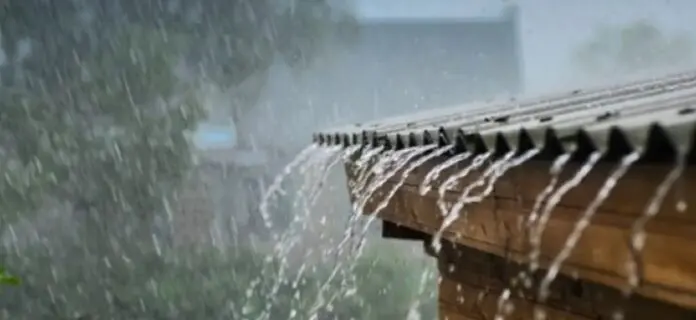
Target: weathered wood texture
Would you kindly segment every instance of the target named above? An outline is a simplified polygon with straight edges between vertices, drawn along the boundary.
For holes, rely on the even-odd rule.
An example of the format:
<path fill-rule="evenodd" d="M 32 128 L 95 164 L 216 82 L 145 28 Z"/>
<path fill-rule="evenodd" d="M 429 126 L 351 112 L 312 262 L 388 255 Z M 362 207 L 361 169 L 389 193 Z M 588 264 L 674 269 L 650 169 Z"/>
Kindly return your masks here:
<path fill-rule="evenodd" d="M 534 319 L 535 314 L 543 313 L 547 319 L 613 319 L 616 314 L 622 314 L 624 319 L 648 320 L 657 319 L 696 319 L 696 312 L 663 302 L 634 295 L 627 299 L 619 290 L 591 282 L 562 275 L 558 277 L 551 287 L 549 299 L 542 302 L 537 299 L 538 285 L 543 274 L 539 273 L 532 275 L 528 286 L 510 285 L 520 272 L 526 270 L 526 266 L 495 255 L 452 243 L 446 243 L 438 259 L 438 265 L 442 278 L 439 295 L 440 319 L 458 319 L 454 316 L 464 314 L 471 319 L 494 319 L 495 315 L 500 313 L 510 320 Z M 506 304 L 499 300 L 504 289 L 510 289 L 511 295 Z"/>
<path fill-rule="evenodd" d="M 627 265 L 630 260 L 629 240 L 633 223 L 643 214 L 657 187 L 671 168 L 663 166 L 636 165 L 624 176 L 593 218 L 561 270 L 561 273 L 618 289 L 626 289 L 628 276 Z M 480 203 L 466 205 L 462 217 L 443 233 L 445 238 L 462 245 L 521 263 L 526 263 L 530 249 L 528 231 L 524 223 L 534 204 L 536 197 L 549 184 L 549 163 L 529 162 L 508 172 L 496 182 L 492 194 Z M 672 189 L 658 215 L 647 224 L 647 242 L 639 262 L 642 267 L 642 283 L 636 292 L 641 295 L 675 304 L 696 310 L 696 211 L 690 205 L 681 213 L 676 207 L 677 200 L 690 201 L 689 195 L 696 189 L 696 170 L 688 168 L 680 181 Z M 467 163 L 463 163 L 442 173 L 429 193 L 420 197 L 418 189 L 424 177 L 439 161 L 434 161 L 412 172 L 384 209 L 379 212 L 379 218 L 432 235 L 442 225 L 442 215 L 437 205 L 438 197 L 437 191 L 444 179 L 466 167 Z M 614 168 L 616 164 L 600 164 L 593 169 L 580 185 L 566 194 L 554 211 L 542 237 L 541 248 L 541 263 L 544 268 L 562 249 L 571 230 Z M 402 173 L 397 173 L 374 194 L 367 203 L 365 213 L 371 213 L 397 184 Z M 464 187 L 477 180 L 484 170 L 479 170 L 463 178 L 455 189 L 447 192 L 445 197 L 450 202 L 456 201 Z M 576 172 L 579 165 L 569 164 L 560 176 L 560 185 Z M 348 164 L 347 171 L 349 179 L 355 179 L 356 172 Z"/>

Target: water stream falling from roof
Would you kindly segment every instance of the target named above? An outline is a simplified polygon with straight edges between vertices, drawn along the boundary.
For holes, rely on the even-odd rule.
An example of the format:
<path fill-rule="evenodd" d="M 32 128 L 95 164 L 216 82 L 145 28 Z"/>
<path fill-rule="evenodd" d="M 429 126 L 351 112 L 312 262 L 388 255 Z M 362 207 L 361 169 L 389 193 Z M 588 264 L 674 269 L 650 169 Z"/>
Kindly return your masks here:
<path fill-rule="evenodd" d="M 593 152 L 588 158 L 578 171 L 575 173 L 573 177 L 564 183 L 551 195 L 537 221 L 530 229 L 530 242 L 531 248 L 529 266 L 531 272 L 536 271 L 539 267 L 539 262 L 541 251 L 541 241 L 543 233 L 551 217 L 552 212 L 560 202 L 563 196 L 581 183 L 583 179 L 587 176 L 601 158 L 602 152 Z"/>
<path fill-rule="evenodd" d="M 601 187 L 594 199 L 590 203 L 586 209 L 579 217 L 561 250 L 553 260 L 539 286 L 538 297 L 542 303 L 546 301 L 550 294 L 550 285 L 555 279 L 563 265 L 570 255 L 580 239 L 584 231 L 589 225 L 593 217 L 599 208 L 608 197 L 619 181 L 626 173 L 636 161 L 640 160 L 641 151 L 637 150 L 623 157 L 623 158 L 616 168 L 609 176 Z"/>
<path fill-rule="evenodd" d="M 419 193 L 422 197 L 429 192 L 432 187 L 432 183 L 437 180 L 442 172 L 468 159 L 472 156 L 472 153 L 467 152 L 463 153 L 457 154 L 449 158 L 443 162 L 436 165 L 426 174 L 424 178 L 419 187 Z"/>
<path fill-rule="evenodd" d="M 272 224 L 268 207 L 270 199 L 275 196 L 277 192 L 282 192 L 281 188 L 283 180 L 298 166 L 307 160 L 307 158 L 313 155 L 313 152 L 318 149 L 318 145 L 312 144 L 303 150 L 290 162 L 286 165 L 281 174 L 277 176 L 264 194 L 260 206 L 260 213 L 267 228 L 271 228 Z"/>
<path fill-rule="evenodd" d="M 442 216 L 446 216 L 448 212 L 448 204 L 445 196 L 448 190 L 452 188 L 458 181 L 460 179 L 467 177 L 471 172 L 480 168 L 492 155 L 492 153 L 483 153 L 485 154 L 478 155 L 472 160 L 470 164 L 460 171 L 454 174 L 449 177 L 442 183 L 438 189 L 438 207 Z"/>
<path fill-rule="evenodd" d="M 628 260 L 626 265 L 628 276 L 628 286 L 625 293 L 629 297 L 641 283 L 643 272 L 641 253 L 645 245 L 647 236 L 645 230 L 646 224 L 658 214 L 668 193 L 683 174 L 686 168 L 687 153 L 682 152 L 677 153 L 674 167 L 667 173 L 663 181 L 657 187 L 654 194 L 648 203 L 642 215 L 632 225 L 631 230 L 629 247 L 631 256 Z"/>
<path fill-rule="evenodd" d="M 425 145 L 427 146 L 413 148 L 413 156 L 415 157 L 422 156 L 418 159 L 413 161 L 403 170 L 399 179 L 389 190 L 386 195 L 376 206 L 368 216 L 368 218 L 361 232 L 360 232 L 357 250 L 361 252 L 365 243 L 367 231 L 369 227 L 382 211 L 386 208 L 397 192 L 403 186 L 410 174 L 428 161 L 445 153 L 451 150 L 451 146 L 442 147 L 422 157 L 423 154 L 436 148 L 436 145 Z M 407 162 L 413 160 L 407 158 Z"/>
<path fill-rule="evenodd" d="M 441 239 L 445 231 L 457 221 L 461 215 L 461 212 L 470 193 L 477 187 L 483 185 L 486 179 L 490 178 L 495 180 L 500 176 L 499 172 L 503 172 L 506 164 L 514 157 L 515 153 L 514 151 L 510 151 L 501 158 L 490 164 L 486 171 L 473 182 L 465 186 L 465 187 L 460 195 L 451 207 L 447 211 L 444 215 L 444 220 L 433 237 L 432 241 L 432 245 L 437 253 L 441 248 Z M 492 152 L 489 152 L 484 155 L 486 155 L 486 159 L 492 157 Z M 446 194 L 443 191 L 441 195 Z M 445 206 L 440 207 L 442 210 Z"/>
<path fill-rule="evenodd" d="M 300 211 L 293 222 L 296 227 L 281 235 L 275 246 L 275 255 L 283 258 L 276 270 L 278 280 L 271 292 L 279 292 L 287 277 L 282 271 L 289 268 L 288 258 L 293 259 L 292 248 L 298 245 L 302 237 L 301 231 L 307 228 L 307 222 L 318 218 L 310 210 L 318 199 L 329 171 L 340 163 L 350 166 L 348 183 L 353 205 L 351 212 L 345 212 L 348 220 L 342 236 L 336 242 L 316 251 L 321 262 L 333 265 L 309 303 L 312 305 L 310 319 L 319 319 L 322 308 L 356 295 L 355 262 L 362 256 L 370 226 L 390 205 L 401 189 L 413 187 L 412 177 L 422 177 L 416 186 L 417 192 L 427 194 L 432 186 L 437 186 L 439 195 L 436 202 L 444 219 L 431 240 L 431 246 L 438 252 L 445 230 L 461 219 L 466 225 L 467 206 L 481 202 L 492 195 L 498 181 L 511 169 L 524 164 L 539 154 L 541 150 L 533 148 L 520 153 L 515 149 L 492 161 L 493 152 L 473 156 L 468 153 L 452 155 L 453 146 L 439 147 L 434 144 L 395 150 L 359 146 L 324 148 L 323 152 L 314 148 L 301 161 L 295 160 L 291 167 L 301 171 L 305 179 L 299 187 L 292 206 Z M 528 266 L 509 282 L 498 298 L 495 320 L 502 320 L 514 310 L 514 304 L 510 303 L 515 287 L 521 284 L 528 289 L 532 284 L 531 275 L 540 269 L 543 235 L 555 209 L 565 195 L 582 183 L 604 155 L 597 150 L 590 155 L 567 180 L 561 183 L 559 178 L 572 157 L 570 152 L 558 155 L 549 167 L 549 180 L 536 196 L 530 211 L 524 219 L 518 219 L 520 228 L 527 228 L 529 237 Z M 545 276 L 537 285 L 539 302 L 548 299 L 551 284 L 559 273 L 602 203 L 608 198 L 615 186 L 642 154 L 637 150 L 625 156 L 604 182 L 594 198 L 580 215 L 566 241 L 544 272 Z M 659 186 L 642 215 L 633 225 L 631 236 L 634 259 L 627 262 L 630 290 L 634 290 L 640 283 L 641 268 L 637 258 L 645 243 L 645 224 L 657 214 L 667 193 L 684 173 L 686 157 L 681 157 Z M 441 172 L 449 169 L 454 172 L 440 184 L 436 183 Z M 409 317 L 417 319 L 419 301 L 414 301 Z M 301 262 L 297 268 L 303 272 L 311 272 L 309 264 Z M 463 179 L 487 164 L 486 168 L 473 179 Z M 312 250 L 307 250 L 304 256 L 293 258 L 297 260 L 308 260 Z M 472 159 L 456 171 L 450 169 L 468 159 Z M 447 195 L 458 192 L 459 196 L 450 203 Z M 414 175 L 415 171 L 426 164 L 429 169 Z M 271 312 L 269 308 L 261 319 L 269 320 Z M 332 283 L 340 283 L 339 290 L 330 288 Z M 543 317 L 544 312 L 537 312 L 534 316 Z M 280 193 L 279 185 L 273 189 Z M 428 278 L 424 272 L 422 279 Z M 299 278 L 292 281 L 298 284 Z"/>
<path fill-rule="evenodd" d="M 418 147 L 418 148 L 400 150 L 395 152 L 387 153 L 380 159 L 368 170 L 363 171 L 373 175 L 372 179 L 360 177 L 359 180 L 369 185 L 365 186 L 357 185 L 353 187 L 366 191 L 355 200 L 353 208 L 354 212 L 349 223 L 348 229 L 336 247 L 332 248 L 333 254 L 339 256 L 345 253 L 346 246 L 352 238 L 356 227 L 355 223 L 363 213 L 365 206 L 371 199 L 379 188 L 383 187 L 384 183 L 400 171 L 414 158 L 433 148 Z M 336 259 L 334 266 L 326 279 L 320 287 L 313 304 L 315 309 L 330 302 L 339 294 L 352 295 L 354 291 L 353 289 L 344 287 L 342 293 L 334 292 L 327 292 L 328 287 L 345 267 L 344 272 L 350 274 L 351 267 L 357 257 L 354 254 L 356 250 L 348 250 L 349 256 L 343 259 Z M 363 237 L 370 223 L 367 223 L 365 228 L 360 233 Z M 326 293 L 334 296 L 333 297 L 325 298 Z M 346 261 L 351 261 L 346 265 Z"/>
<path fill-rule="evenodd" d="M 530 229 L 536 222 L 539 216 L 539 211 L 544 201 L 554 190 L 558 182 L 560 173 L 571 158 L 571 153 L 564 153 L 557 157 L 553 162 L 549 170 L 550 179 L 548 183 L 540 193 L 536 197 L 532 208 L 526 219 L 517 227 L 521 228 Z M 531 287 L 531 278 L 526 269 L 522 268 L 517 275 L 511 278 L 507 286 L 503 291 L 498 299 L 496 313 L 494 317 L 497 320 L 502 320 L 514 310 L 514 304 L 510 303 L 511 292 L 520 285 L 527 287 Z M 530 253 L 529 260 L 531 262 L 534 258 Z"/>

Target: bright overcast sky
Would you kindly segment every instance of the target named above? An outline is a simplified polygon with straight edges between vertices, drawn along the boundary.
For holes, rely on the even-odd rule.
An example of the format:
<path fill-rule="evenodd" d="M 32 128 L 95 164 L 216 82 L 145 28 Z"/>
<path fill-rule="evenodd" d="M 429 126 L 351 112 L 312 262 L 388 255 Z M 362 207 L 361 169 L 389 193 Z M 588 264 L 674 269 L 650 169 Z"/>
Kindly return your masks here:
<path fill-rule="evenodd" d="M 666 29 L 678 29 L 692 31 L 696 36 L 696 0 L 518 0 L 521 11 L 524 60 L 528 88 L 533 91 L 543 88 L 548 89 L 567 79 L 569 64 L 568 60 L 572 50 L 588 37 L 593 29 L 603 24 L 623 23 L 639 19 L 648 19 Z M 363 17 L 475 17 L 495 15 L 502 6 L 503 1 L 495 0 L 357 0 L 357 13 Z"/>

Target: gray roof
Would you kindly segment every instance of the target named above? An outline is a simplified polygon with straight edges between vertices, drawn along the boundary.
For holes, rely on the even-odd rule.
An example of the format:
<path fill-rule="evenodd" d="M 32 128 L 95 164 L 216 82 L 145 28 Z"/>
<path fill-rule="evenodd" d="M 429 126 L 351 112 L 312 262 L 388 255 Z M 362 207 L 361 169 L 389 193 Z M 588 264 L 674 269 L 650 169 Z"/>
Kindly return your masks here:
<path fill-rule="evenodd" d="M 347 145 L 358 144 L 386 145 L 393 148 L 432 143 L 456 143 L 469 150 L 520 150 L 534 148 L 554 148 L 562 150 L 568 144 L 585 144 L 594 149 L 605 151 L 616 149 L 655 148 L 650 144 L 669 142 L 672 147 L 691 147 L 696 119 L 696 71 L 616 86 L 564 93 L 553 96 L 517 101 L 490 102 L 475 106 L 471 105 L 425 112 L 391 119 L 330 129 L 315 135 L 315 142 L 332 145 L 341 144 Z"/>

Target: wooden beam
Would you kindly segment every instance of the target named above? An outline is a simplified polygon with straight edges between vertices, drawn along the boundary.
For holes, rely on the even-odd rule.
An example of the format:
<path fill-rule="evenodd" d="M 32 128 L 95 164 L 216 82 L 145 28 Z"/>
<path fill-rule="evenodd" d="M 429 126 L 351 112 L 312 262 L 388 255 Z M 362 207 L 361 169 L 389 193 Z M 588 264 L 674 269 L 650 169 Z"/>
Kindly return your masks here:
<path fill-rule="evenodd" d="M 439 304 L 441 308 L 440 319 L 457 319 L 456 315 L 466 315 L 464 319 L 493 319 L 498 312 L 507 310 L 505 319 L 512 320 L 534 319 L 535 314 L 540 313 L 546 314 L 546 319 L 613 319 L 615 314 L 622 312 L 625 319 L 639 320 L 666 319 L 694 319 L 696 312 L 684 309 L 665 303 L 636 296 L 627 298 L 618 290 L 579 279 L 575 279 L 560 275 L 551 288 L 550 298 L 543 303 L 535 298 L 541 273 L 532 276 L 527 286 L 510 286 L 511 281 L 525 266 L 492 254 L 486 253 L 449 242 L 443 247 L 438 263 L 442 278 L 439 289 Z M 505 303 L 501 303 L 499 299 L 505 289 L 510 289 L 510 299 Z"/>
<path fill-rule="evenodd" d="M 626 288 L 628 275 L 626 265 L 631 257 L 628 243 L 633 222 L 641 215 L 652 198 L 656 188 L 671 168 L 660 166 L 639 165 L 631 169 L 620 181 L 612 193 L 600 208 L 562 268 L 561 273 L 620 289 Z M 526 263 L 529 252 L 528 232 L 524 224 L 537 196 L 548 185 L 549 177 L 549 163 L 530 162 L 506 173 L 495 185 L 493 193 L 481 203 L 467 205 L 461 215 L 467 218 L 456 221 L 444 234 L 445 238 L 457 243 L 502 257 L 507 257 L 519 263 Z M 643 282 L 637 290 L 638 294 L 696 309 L 696 255 L 693 250 L 696 245 L 696 211 L 689 205 L 683 213 L 676 209 L 676 200 L 689 200 L 687 195 L 696 190 L 696 169 L 688 168 L 677 187 L 671 191 L 657 217 L 646 225 L 647 242 L 642 254 Z M 393 222 L 432 235 L 441 227 L 442 216 L 437 204 L 438 199 L 437 190 L 444 180 L 467 165 L 463 163 L 442 173 L 428 194 L 421 197 L 417 190 L 426 175 L 441 159 L 415 170 L 397 191 L 384 210 L 378 213 L 380 219 Z M 599 164 L 584 180 L 581 185 L 568 193 L 555 209 L 542 237 L 541 249 L 541 267 L 548 267 L 550 262 L 564 246 L 568 235 L 578 219 L 613 169 L 612 164 Z M 398 183 L 399 173 L 380 188 L 367 203 L 365 212 L 372 213 Z M 448 202 L 454 202 L 465 186 L 477 180 L 483 171 L 479 170 L 460 180 L 460 185 L 446 193 L 445 198 Z M 561 176 L 561 183 L 576 172 L 578 165 L 569 165 Z M 350 180 L 356 175 L 347 165 L 347 174 Z"/>

